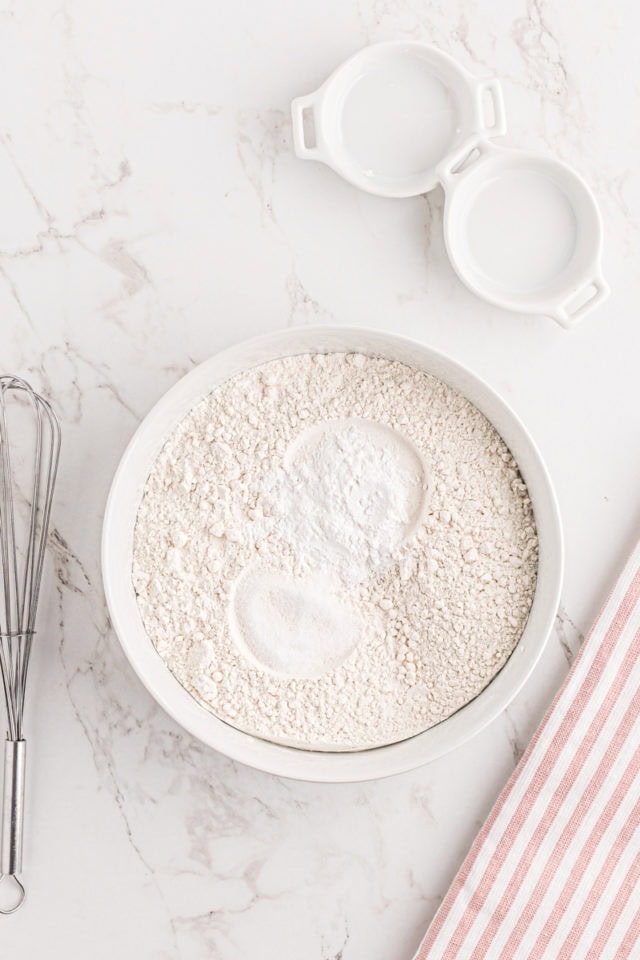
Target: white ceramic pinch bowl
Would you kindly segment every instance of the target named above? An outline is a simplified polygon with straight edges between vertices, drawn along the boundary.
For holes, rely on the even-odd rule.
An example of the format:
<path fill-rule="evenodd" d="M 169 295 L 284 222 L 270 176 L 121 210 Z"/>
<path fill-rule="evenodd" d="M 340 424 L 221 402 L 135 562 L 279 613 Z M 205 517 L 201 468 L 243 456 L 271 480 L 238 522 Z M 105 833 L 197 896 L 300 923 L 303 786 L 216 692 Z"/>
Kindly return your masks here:
<path fill-rule="evenodd" d="M 497 394 L 469 370 L 418 342 L 360 328 L 316 327 L 281 331 L 237 345 L 210 358 L 177 383 L 156 405 L 137 430 L 122 459 L 113 482 L 104 519 L 102 561 L 104 585 L 112 622 L 129 661 L 151 694 L 177 722 L 199 739 L 235 760 L 278 775 L 311 781 L 342 782 L 372 779 L 410 770 L 451 750 L 480 731 L 508 705 L 526 681 L 541 654 L 553 624 L 559 600 L 563 563 L 563 545 L 558 510 L 551 482 L 536 447 L 523 424 Z M 479 696 L 443 722 L 405 741 L 373 749 L 336 753 L 307 750 L 275 744 L 237 730 L 197 702 L 174 677 L 145 632 L 132 583 L 133 542 L 137 513 L 148 475 L 167 438 L 190 409 L 218 385 L 237 374 L 265 361 L 306 352 L 360 352 L 406 363 L 445 381 L 475 404 L 493 424 L 512 451 L 531 495 L 539 541 L 539 566 L 535 594 L 527 625 L 510 659 Z"/>
<path fill-rule="evenodd" d="M 596 201 L 590 189 L 574 170 L 557 160 L 533 153 L 469 141 L 439 166 L 438 176 L 446 192 L 444 223 L 445 242 L 450 260 L 461 280 L 479 297 L 507 309 L 523 313 L 549 316 L 566 328 L 572 327 L 607 298 L 609 290 L 601 271 L 602 225 Z"/>
<path fill-rule="evenodd" d="M 322 161 L 355 186 L 377 195 L 396 198 L 418 196 L 437 186 L 436 166 L 462 141 L 503 135 L 506 130 L 502 92 L 497 80 L 478 80 L 446 54 L 422 42 L 385 42 L 366 47 L 345 62 L 312 94 L 298 98 L 292 102 L 293 138 L 297 157 Z"/>

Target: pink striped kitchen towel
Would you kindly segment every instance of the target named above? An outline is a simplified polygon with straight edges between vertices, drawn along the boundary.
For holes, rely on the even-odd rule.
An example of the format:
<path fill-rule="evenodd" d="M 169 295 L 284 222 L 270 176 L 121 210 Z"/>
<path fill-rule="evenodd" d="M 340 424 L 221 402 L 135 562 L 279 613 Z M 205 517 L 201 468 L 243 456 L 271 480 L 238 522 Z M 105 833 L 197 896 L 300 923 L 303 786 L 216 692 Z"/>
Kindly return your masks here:
<path fill-rule="evenodd" d="M 416 954 L 415 960 L 600 960 L 640 957 L 640 642 L 640 548 L 639 544 L 584 644 L 566 680 L 476 840 Z"/>

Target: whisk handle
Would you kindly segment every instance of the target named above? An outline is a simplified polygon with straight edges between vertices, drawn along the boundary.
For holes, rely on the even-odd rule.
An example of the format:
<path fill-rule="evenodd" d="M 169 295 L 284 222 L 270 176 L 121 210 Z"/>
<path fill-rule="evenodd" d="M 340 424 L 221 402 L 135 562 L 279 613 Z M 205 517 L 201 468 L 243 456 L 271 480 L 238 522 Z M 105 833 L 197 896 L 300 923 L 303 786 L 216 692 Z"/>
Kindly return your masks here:
<path fill-rule="evenodd" d="M 2 817 L 0 875 L 13 876 L 22 872 L 22 852 L 24 809 L 24 792 L 26 757 L 26 739 L 16 740 L 6 739 L 4 759 L 4 787 Z"/>

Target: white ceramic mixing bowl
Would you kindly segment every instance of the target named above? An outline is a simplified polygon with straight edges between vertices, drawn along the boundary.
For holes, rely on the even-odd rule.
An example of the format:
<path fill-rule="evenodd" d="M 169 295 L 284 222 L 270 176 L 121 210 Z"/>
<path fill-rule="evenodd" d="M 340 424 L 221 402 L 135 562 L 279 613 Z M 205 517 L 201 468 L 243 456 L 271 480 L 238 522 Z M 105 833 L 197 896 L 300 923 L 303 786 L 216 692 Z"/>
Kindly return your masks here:
<path fill-rule="evenodd" d="M 524 426 L 499 396 L 467 369 L 422 344 L 385 333 L 358 328 L 320 327 L 279 331 L 237 345 L 212 357 L 178 382 L 149 413 L 130 442 L 114 478 L 106 510 L 103 535 L 103 579 L 112 622 L 128 659 L 150 693 L 176 721 L 199 739 L 235 760 L 274 774 L 311 781 L 344 782 L 372 779 L 407 771 L 448 752 L 483 729 L 513 700 L 538 661 L 553 625 L 559 599 L 563 562 L 563 547 L 559 513 L 550 479 L 535 445 Z M 528 623 L 509 661 L 479 696 L 442 723 L 403 742 L 368 750 L 335 753 L 303 750 L 271 743 L 233 728 L 198 703 L 176 680 L 147 637 L 138 608 L 131 578 L 134 525 L 144 486 L 154 461 L 172 430 L 194 405 L 225 380 L 264 361 L 309 352 L 359 352 L 410 364 L 448 383 L 475 404 L 493 424 L 512 451 L 528 487 L 537 525 L 540 553 L 537 586 Z"/>

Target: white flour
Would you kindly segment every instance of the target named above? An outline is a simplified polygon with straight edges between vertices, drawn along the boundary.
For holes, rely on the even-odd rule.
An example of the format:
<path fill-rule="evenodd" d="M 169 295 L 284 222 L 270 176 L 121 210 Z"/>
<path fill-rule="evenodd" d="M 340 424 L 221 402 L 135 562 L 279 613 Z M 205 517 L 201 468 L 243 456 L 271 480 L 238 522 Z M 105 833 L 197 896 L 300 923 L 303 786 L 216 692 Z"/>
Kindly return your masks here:
<path fill-rule="evenodd" d="M 182 421 L 159 455 L 147 483 L 139 511 L 134 544 L 133 579 L 145 627 L 157 650 L 183 685 L 218 716 L 251 733 L 280 742 L 334 749 L 374 746 L 402 739 L 439 722 L 478 694 L 506 661 L 526 622 L 535 587 L 537 544 L 530 500 L 509 450 L 485 418 L 460 395 L 433 377 L 402 364 L 357 354 L 303 355 L 265 364 L 220 386 Z"/>

